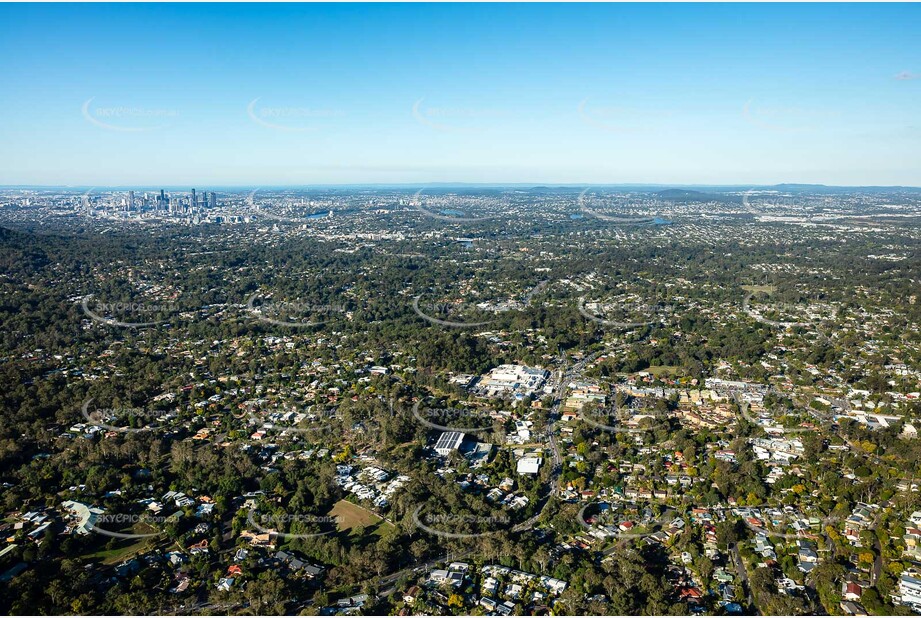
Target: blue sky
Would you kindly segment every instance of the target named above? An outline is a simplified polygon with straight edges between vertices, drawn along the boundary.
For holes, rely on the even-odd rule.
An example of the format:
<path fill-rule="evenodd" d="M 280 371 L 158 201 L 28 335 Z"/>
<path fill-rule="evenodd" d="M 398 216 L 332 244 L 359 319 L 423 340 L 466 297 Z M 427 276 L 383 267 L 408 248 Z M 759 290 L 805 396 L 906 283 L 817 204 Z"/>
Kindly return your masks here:
<path fill-rule="evenodd" d="M 0 22 L 7 24 L 0 40 L 0 184 L 159 185 L 242 185 L 463 182 L 606 183 L 732 183 L 921 184 L 921 5 L 650 5 L 423 5 L 247 5 L 20 5 L 0 4 Z"/>

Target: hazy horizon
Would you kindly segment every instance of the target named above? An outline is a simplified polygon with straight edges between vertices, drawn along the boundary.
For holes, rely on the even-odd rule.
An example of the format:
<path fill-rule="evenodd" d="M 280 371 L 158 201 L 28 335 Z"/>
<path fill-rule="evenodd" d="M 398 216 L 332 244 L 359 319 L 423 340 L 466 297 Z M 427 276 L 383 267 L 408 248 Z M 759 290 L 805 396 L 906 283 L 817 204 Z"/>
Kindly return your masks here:
<path fill-rule="evenodd" d="M 110 184 L 0 184 L 0 189 L 10 190 L 47 189 L 78 190 L 82 189 L 137 190 L 163 189 L 187 191 L 192 188 L 220 190 L 250 190 L 254 189 L 307 190 L 318 188 L 376 188 L 417 189 L 421 187 L 440 188 L 546 188 L 550 189 L 613 188 L 632 188 L 689 189 L 694 190 L 713 189 L 726 190 L 786 188 L 799 187 L 810 189 L 900 189 L 921 190 L 921 185 L 838 185 L 815 183 L 796 183 L 782 182 L 769 184 L 749 183 L 647 183 L 633 182 L 611 183 L 593 183 L 579 182 L 563 183 L 535 181 L 531 182 L 489 182 L 431 181 L 422 183 L 376 182 L 281 184 L 260 183 L 244 184 L 194 183 L 190 185 L 176 183 Z"/>

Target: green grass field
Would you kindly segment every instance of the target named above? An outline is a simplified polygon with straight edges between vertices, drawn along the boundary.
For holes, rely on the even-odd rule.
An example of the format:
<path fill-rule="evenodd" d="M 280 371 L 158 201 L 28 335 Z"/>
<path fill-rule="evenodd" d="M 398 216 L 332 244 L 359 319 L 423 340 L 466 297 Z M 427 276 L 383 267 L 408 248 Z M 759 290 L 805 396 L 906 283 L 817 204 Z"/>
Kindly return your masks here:
<path fill-rule="evenodd" d="M 166 538 L 164 535 L 134 539 L 121 539 L 116 541 L 113 547 L 100 550 L 83 555 L 83 558 L 101 560 L 104 565 L 114 565 L 120 563 L 136 554 L 147 551 L 164 542 Z M 116 531 L 124 533 L 145 534 L 155 533 L 159 530 L 144 522 L 140 522 L 133 525 L 124 527 Z M 99 537 L 105 542 L 106 537 Z"/>
<path fill-rule="evenodd" d="M 337 518 L 339 530 L 343 532 L 348 532 L 356 528 L 360 527 L 364 528 L 366 532 L 373 532 L 378 534 L 384 529 L 392 526 L 377 515 L 370 511 L 360 506 L 345 500 L 341 500 L 334 505 L 329 514 L 329 515 Z"/>
<path fill-rule="evenodd" d="M 134 555 L 152 547 L 157 543 L 148 537 L 143 539 L 128 539 L 118 542 L 114 548 L 101 550 L 82 556 L 82 558 L 90 560 L 99 560 L 105 565 L 114 565 L 119 564 Z"/>

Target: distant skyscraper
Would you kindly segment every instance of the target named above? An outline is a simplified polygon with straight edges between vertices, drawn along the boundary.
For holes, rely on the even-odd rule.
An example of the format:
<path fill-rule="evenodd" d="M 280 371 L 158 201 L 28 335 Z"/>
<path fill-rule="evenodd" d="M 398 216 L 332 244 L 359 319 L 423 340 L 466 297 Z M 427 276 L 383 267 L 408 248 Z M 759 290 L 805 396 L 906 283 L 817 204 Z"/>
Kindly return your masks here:
<path fill-rule="evenodd" d="M 192 187 L 191 194 L 190 206 L 193 208 L 197 206 L 196 197 L 196 190 Z"/>
<path fill-rule="evenodd" d="M 134 191 L 129 191 L 128 200 L 128 211 L 134 211 L 135 209 L 135 196 Z"/>
<path fill-rule="evenodd" d="M 157 210 L 166 210 L 166 201 L 165 194 L 163 188 L 160 191 L 159 197 L 157 201 Z"/>
<path fill-rule="evenodd" d="M 216 207 L 216 196 L 215 192 L 210 192 L 210 207 L 213 209 L 217 208 Z"/>

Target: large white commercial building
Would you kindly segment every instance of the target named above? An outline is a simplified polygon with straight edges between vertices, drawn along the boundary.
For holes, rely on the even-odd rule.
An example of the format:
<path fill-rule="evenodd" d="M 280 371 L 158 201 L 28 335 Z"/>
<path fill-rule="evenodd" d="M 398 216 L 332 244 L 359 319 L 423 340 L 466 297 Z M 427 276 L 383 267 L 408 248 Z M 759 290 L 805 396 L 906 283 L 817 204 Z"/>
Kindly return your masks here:
<path fill-rule="evenodd" d="M 443 432 L 439 437 L 435 445 L 434 450 L 440 455 L 446 457 L 452 452 L 459 450 L 465 438 L 465 434 L 462 432 Z"/>
<path fill-rule="evenodd" d="M 536 475 L 542 462 L 542 458 L 538 457 L 522 457 L 517 463 L 517 470 L 518 474 L 529 474 Z"/>
<path fill-rule="evenodd" d="M 542 388 L 550 373 L 543 369 L 517 365 L 507 364 L 498 366 L 485 375 L 477 386 L 488 396 L 499 396 L 517 393 L 528 395 Z"/>

